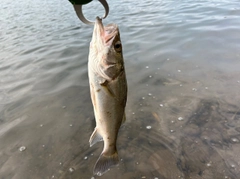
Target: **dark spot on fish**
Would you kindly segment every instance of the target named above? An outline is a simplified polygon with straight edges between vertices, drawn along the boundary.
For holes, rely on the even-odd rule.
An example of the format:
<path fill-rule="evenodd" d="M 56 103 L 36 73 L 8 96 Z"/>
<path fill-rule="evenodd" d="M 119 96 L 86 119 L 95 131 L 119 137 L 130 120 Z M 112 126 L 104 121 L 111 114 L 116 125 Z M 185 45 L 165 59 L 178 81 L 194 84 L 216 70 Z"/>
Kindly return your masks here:
<path fill-rule="evenodd" d="M 97 89 L 97 92 L 100 92 L 101 90 L 102 89 Z"/>
<path fill-rule="evenodd" d="M 111 112 L 107 112 L 107 114 L 110 118 L 111 116 Z"/>

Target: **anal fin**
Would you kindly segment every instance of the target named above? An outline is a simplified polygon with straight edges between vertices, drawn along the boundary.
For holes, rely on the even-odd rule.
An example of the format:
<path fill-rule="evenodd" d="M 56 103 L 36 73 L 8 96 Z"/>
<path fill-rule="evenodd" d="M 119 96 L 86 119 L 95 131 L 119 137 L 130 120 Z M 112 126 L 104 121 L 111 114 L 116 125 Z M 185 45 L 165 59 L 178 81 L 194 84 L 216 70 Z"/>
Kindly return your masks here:
<path fill-rule="evenodd" d="M 98 128 L 95 128 L 91 136 L 89 141 L 90 145 L 90 147 L 91 147 L 98 142 L 103 141 L 103 139 L 101 135 L 99 133 L 97 129 Z"/>

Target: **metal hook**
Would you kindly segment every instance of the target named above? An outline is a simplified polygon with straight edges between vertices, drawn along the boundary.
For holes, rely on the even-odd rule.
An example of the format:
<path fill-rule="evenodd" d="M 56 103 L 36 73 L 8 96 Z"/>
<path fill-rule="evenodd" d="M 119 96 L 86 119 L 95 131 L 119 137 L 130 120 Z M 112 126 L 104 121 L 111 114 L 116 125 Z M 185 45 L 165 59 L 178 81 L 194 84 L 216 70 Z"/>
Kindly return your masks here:
<path fill-rule="evenodd" d="M 92 25 L 96 22 L 92 22 L 85 18 L 85 16 L 83 14 L 82 9 L 82 5 L 73 5 L 77 15 L 80 20 L 84 23 L 90 25 Z M 105 15 L 102 17 L 100 18 L 102 19 L 106 18 L 109 12 L 109 8 L 108 4 L 106 0 L 99 0 L 99 1 L 103 6 L 105 10 Z"/>

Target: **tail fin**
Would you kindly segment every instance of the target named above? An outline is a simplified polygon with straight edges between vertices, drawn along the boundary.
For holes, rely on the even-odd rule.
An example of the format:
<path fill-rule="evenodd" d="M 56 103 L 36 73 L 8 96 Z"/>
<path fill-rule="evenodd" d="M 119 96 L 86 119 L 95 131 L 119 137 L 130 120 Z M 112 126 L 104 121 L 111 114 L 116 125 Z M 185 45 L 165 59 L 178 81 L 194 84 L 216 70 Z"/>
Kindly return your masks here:
<path fill-rule="evenodd" d="M 108 156 L 104 155 L 104 153 L 101 154 L 95 165 L 93 173 L 95 175 L 101 176 L 102 175 L 106 172 L 112 167 L 118 164 L 119 163 L 118 154 L 116 151 L 113 155 Z"/>

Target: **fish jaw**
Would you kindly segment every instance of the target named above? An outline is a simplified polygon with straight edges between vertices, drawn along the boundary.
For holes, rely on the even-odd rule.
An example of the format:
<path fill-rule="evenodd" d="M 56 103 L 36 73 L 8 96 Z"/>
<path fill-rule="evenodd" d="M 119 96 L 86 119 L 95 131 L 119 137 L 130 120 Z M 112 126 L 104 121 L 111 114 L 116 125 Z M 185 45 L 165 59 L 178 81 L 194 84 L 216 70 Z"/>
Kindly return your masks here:
<path fill-rule="evenodd" d="M 96 17 L 96 19 L 93 32 L 92 37 L 91 45 L 92 44 L 98 45 L 97 46 L 97 48 L 96 49 L 102 46 L 103 46 L 103 40 L 102 40 L 104 36 L 104 27 L 102 23 L 102 19 L 101 19 L 98 17 Z"/>

